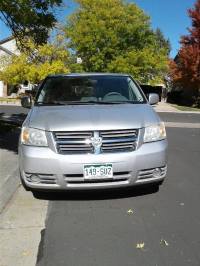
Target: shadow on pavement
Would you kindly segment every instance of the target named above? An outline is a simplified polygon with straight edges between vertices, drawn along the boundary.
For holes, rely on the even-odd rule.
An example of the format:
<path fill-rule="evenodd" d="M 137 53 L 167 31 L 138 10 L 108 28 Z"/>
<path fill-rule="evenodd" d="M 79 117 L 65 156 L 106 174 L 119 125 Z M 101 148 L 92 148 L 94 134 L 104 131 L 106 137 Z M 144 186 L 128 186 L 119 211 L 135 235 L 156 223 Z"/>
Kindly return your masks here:
<path fill-rule="evenodd" d="M 143 195 L 153 194 L 159 191 L 159 186 L 154 184 L 155 185 L 141 186 L 129 188 L 114 189 L 98 190 L 73 191 L 49 192 L 37 191 L 33 192 L 33 195 L 36 199 L 54 201 L 88 201 L 99 200 L 116 199 L 134 197 L 145 196 Z"/>
<path fill-rule="evenodd" d="M 11 124 L 4 121 L 0 121 L 0 149 L 4 149 L 15 152 L 17 155 L 18 145 L 18 141 L 20 132 L 20 128 L 16 125 Z"/>
<path fill-rule="evenodd" d="M 0 121 L 8 123 L 13 125 L 20 126 L 21 126 L 27 115 L 28 114 L 22 113 L 14 114 L 6 115 L 5 113 L 1 112 L 0 115 Z"/>

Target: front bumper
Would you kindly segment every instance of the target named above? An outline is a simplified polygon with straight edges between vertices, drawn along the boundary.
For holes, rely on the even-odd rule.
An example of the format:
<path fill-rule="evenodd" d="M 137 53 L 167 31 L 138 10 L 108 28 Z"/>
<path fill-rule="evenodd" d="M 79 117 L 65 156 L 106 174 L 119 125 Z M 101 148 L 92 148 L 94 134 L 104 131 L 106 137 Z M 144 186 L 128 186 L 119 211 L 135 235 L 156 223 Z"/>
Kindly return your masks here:
<path fill-rule="evenodd" d="M 167 169 L 167 160 L 166 156 L 167 146 L 167 140 L 155 142 L 142 144 L 137 150 L 132 152 L 99 154 L 67 155 L 58 154 L 48 147 L 37 147 L 27 146 L 20 144 L 19 147 L 19 164 L 21 177 L 27 187 L 28 187 L 32 190 L 36 189 L 55 190 L 65 190 L 82 189 L 122 187 L 131 186 L 156 182 L 160 182 L 165 178 Z M 112 179 L 102 180 L 84 180 L 83 173 L 83 168 L 84 164 L 102 164 L 104 163 L 112 163 L 114 175 Z M 36 174 L 40 179 L 40 183 L 35 183 L 31 181 L 30 176 Z M 154 175 L 154 170 L 159 168 L 161 172 L 160 176 Z"/>

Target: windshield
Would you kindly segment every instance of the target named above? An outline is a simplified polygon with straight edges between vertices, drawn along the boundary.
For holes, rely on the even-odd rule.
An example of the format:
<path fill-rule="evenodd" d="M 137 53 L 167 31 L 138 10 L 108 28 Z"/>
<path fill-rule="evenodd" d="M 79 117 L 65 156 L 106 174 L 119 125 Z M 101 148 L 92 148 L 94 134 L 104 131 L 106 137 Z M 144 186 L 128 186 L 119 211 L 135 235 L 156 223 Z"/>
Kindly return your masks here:
<path fill-rule="evenodd" d="M 71 104 L 69 103 L 78 104 L 105 104 L 114 103 L 118 104 L 123 103 L 145 103 L 146 101 L 144 97 L 135 83 L 130 77 L 126 76 L 85 76 L 79 77 L 60 76 L 56 77 L 47 78 L 40 90 L 36 100 L 36 105 L 43 104 Z"/>

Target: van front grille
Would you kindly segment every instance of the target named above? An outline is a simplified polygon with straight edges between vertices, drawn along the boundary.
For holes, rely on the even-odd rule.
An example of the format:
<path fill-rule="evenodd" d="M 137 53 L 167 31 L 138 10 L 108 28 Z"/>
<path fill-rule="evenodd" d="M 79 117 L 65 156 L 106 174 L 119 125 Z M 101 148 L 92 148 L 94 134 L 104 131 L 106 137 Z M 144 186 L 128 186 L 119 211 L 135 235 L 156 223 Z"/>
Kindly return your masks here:
<path fill-rule="evenodd" d="M 87 132 L 83 131 L 81 132 L 54 132 L 54 138 L 56 142 L 57 152 L 61 154 L 74 154 L 89 153 L 93 153 L 93 147 L 91 143 L 87 142 L 92 136 L 92 132 Z"/>
<path fill-rule="evenodd" d="M 95 131 L 68 132 L 53 132 L 54 139 L 56 143 L 57 152 L 61 154 L 78 154 L 87 153 L 94 154 L 105 153 L 128 152 L 133 151 L 136 149 L 138 137 L 138 129 L 128 129 L 124 130 L 117 130 Z"/>
<path fill-rule="evenodd" d="M 132 151 L 136 149 L 137 140 L 138 134 L 138 130 L 134 129 L 132 130 L 123 130 L 105 131 L 101 131 L 100 134 L 103 140 L 102 143 L 101 151 L 104 152 L 117 152 Z"/>

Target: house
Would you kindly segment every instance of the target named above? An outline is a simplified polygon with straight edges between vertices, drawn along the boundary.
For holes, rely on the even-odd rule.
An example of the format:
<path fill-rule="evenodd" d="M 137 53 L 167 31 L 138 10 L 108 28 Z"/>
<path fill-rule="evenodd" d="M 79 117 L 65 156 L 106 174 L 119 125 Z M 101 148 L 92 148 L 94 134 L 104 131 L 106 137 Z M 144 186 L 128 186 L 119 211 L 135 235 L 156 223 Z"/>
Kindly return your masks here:
<path fill-rule="evenodd" d="M 8 56 L 19 55 L 20 53 L 20 51 L 18 50 L 15 38 L 12 36 L 9 37 L 1 40 L 0 41 L 0 59 L 1 61 L 1 57 Z M 0 97 L 2 97 L 7 96 L 7 92 L 8 88 L 7 84 L 6 84 L 2 81 L 0 81 Z"/>

